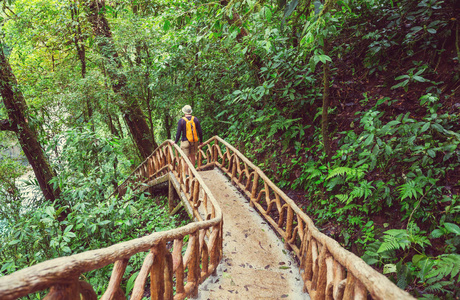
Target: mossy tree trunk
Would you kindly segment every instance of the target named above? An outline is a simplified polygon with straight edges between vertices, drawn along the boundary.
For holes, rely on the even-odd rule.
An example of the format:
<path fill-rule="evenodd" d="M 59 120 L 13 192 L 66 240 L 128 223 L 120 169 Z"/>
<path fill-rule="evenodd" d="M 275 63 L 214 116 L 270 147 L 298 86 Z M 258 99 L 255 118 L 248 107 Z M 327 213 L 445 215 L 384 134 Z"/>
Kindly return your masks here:
<path fill-rule="evenodd" d="M 60 188 L 54 189 L 50 181 L 55 175 L 44 153 L 38 140 L 37 134 L 33 127 L 29 125 L 28 116 L 28 108 L 23 95 L 18 86 L 18 84 L 1 44 L 0 47 L 0 92 L 9 118 L 5 120 L 0 120 L 0 130 L 6 130 L 15 132 L 23 151 L 32 167 L 44 196 L 48 200 L 53 201 L 59 198 L 60 194 Z"/>
<path fill-rule="evenodd" d="M 150 155 L 157 146 L 157 144 L 150 130 L 140 106 L 137 100 L 131 96 L 128 86 L 127 78 L 122 71 L 122 64 L 114 44 L 108 22 L 101 8 L 105 6 L 104 1 L 94 0 L 89 3 L 89 12 L 88 19 L 92 26 L 96 39 L 96 43 L 102 55 L 107 61 L 106 67 L 107 74 L 111 81 L 112 88 L 115 93 L 120 96 L 122 100 L 119 105 L 126 123 L 143 159 Z"/>

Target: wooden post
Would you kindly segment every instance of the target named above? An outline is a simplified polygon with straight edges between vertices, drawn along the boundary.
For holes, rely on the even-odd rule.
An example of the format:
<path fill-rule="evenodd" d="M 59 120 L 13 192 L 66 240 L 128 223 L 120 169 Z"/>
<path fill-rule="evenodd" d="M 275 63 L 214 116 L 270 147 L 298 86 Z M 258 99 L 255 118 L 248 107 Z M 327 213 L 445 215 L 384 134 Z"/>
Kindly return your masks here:
<path fill-rule="evenodd" d="M 146 284 L 146 280 L 148 275 L 148 273 L 150 273 L 153 263 L 153 254 L 151 251 L 146 257 L 144 260 L 143 264 L 139 273 L 135 281 L 133 289 L 130 300 L 141 300 L 143 296 L 144 292 L 144 288 Z"/>
<path fill-rule="evenodd" d="M 208 272 L 209 261 L 208 260 L 209 258 L 208 247 L 205 240 L 206 235 L 206 231 L 207 230 L 204 229 L 200 230 L 199 239 L 199 244 L 201 251 L 201 257 L 202 269 L 200 278 L 200 282 L 201 282 L 201 278 L 204 278 Z"/>
<path fill-rule="evenodd" d="M 285 249 L 290 250 L 291 250 L 291 247 L 289 245 L 289 241 L 290 241 L 292 237 L 293 225 L 294 212 L 292 208 L 289 206 L 288 205 L 287 212 L 286 228 L 285 245 Z"/>
<path fill-rule="evenodd" d="M 231 175 L 231 180 L 232 182 L 236 182 L 235 178 L 236 176 L 236 172 L 237 156 L 235 155 L 229 160 L 233 162 L 231 165 L 232 166 Z"/>
<path fill-rule="evenodd" d="M 192 184 L 193 186 L 193 188 L 191 192 L 192 194 L 192 201 L 195 208 L 197 208 L 199 205 L 198 199 L 199 201 L 199 196 L 200 186 L 198 180 L 194 180 Z"/>
<path fill-rule="evenodd" d="M 198 295 L 198 288 L 200 277 L 200 260 L 199 241 L 198 232 L 194 232 L 193 234 L 190 234 L 189 242 L 191 246 L 191 255 L 190 260 L 188 266 L 188 275 L 187 280 L 191 285 L 191 292 L 190 296 L 195 299 Z"/>
<path fill-rule="evenodd" d="M 165 253 L 166 249 L 165 246 L 165 242 L 161 241 L 151 250 L 153 254 L 153 263 L 150 276 L 151 282 L 150 290 L 151 292 L 151 300 L 164 300 L 164 293 L 165 283 L 164 279 L 165 259 Z"/>
<path fill-rule="evenodd" d="M 169 213 L 170 215 L 175 207 L 175 201 L 177 198 L 177 192 L 176 192 L 171 180 L 168 180 L 168 203 Z"/>
<path fill-rule="evenodd" d="M 183 240 L 181 239 L 176 239 L 178 240 L 174 240 L 172 257 L 173 259 L 173 271 L 175 272 L 176 276 L 176 292 L 177 294 L 181 294 L 185 293 L 184 286 L 184 267 L 182 253 Z"/>
<path fill-rule="evenodd" d="M 345 279 L 345 272 L 344 268 L 339 262 L 334 259 L 333 268 L 333 278 L 334 292 L 333 292 L 335 296 L 334 298 L 337 299 L 337 295 L 339 287 L 341 281 Z M 342 293 L 343 295 L 343 291 L 342 289 Z"/>
<path fill-rule="evenodd" d="M 250 205 L 250 207 L 254 207 L 254 203 L 256 200 L 256 196 L 258 185 L 259 178 L 259 174 L 255 171 L 254 170 L 253 184 L 251 192 Z"/>
<path fill-rule="evenodd" d="M 354 299 L 359 300 L 363 300 L 367 299 L 367 290 L 363 284 L 360 281 L 356 280 L 356 282 L 354 292 Z"/>
<path fill-rule="evenodd" d="M 311 238 L 308 247 L 306 261 L 305 272 L 306 280 L 310 282 L 313 276 L 313 251 L 316 251 L 316 242 L 313 238 Z M 312 246 L 314 246 L 315 244 L 315 247 Z"/>
<path fill-rule="evenodd" d="M 165 290 L 164 295 L 164 299 L 167 300 L 173 300 L 174 296 L 173 295 L 173 288 L 174 284 L 173 279 L 173 261 L 171 253 L 168 251 L 166 251 L 165 256 L 165 265 L 164 272 L 165 284 L 164 288 Z"/>
<path fill-rule="evenodd" d="M 201 148 L 198 149 L 197 162 L 197 169 L 199 169 L 202 165 L 202 157 Z"/>
<path fill-rule="evenodd" d="M 124 259 L 115 262 L 114 266 L 107 290 L 101 298 L 101 300 L 105 300 L 114 299 L 115 295 L 118 294 L 118 289 L 119 291 L 121 281 L 122 281 L 125 270 L 128 263 L 129 259 Z"/>
<path fill-rule="evenodd" d="M 300 256 L 300 269 L 301 271 L 305 271 L 306 263 L 306 258 L 310 236 L 310 232 L 308 230 L 304 232 L 303 238 L 301 244 L 299 256 Z"/>
<path fill-rule="evenodd" d="M 354 293 L 356 278 L 349 272 L 348 271 L 346 285 L 345 290 L 343 295 L 343 299 L 346 300 L 353 300 L 354 298 Z"/>
<path fill-rule="evenodd" d="M 334 299 L 344 299 L 343 297 L 345 288 L 347 284 L 347 279 L 342 279 L 338 284 L 336 289 L 334 293 Z"/>
<path fill-rule="evenodd" d="M 58 284 L 51 287 L 49 292 L 45 298 L 42 300 L 80 300 L 79 285 L 78 279 L 76 279 L 70 284 Z"/>
<path fill-rule="evenodd" d="M 328 252 L 326 244 L 323 244 L 322 248 L 321 253 L 318 260 L 319 268 L 319 270 L 317 278 L 316 289 L 317 293 L 316 294 L 319 300 L 320 299 L 324 299 L 326 294 L 327 278 L 327 269 L 326 260 L 329 256 L 329 252 Z"/>
<path fill-rule="evenodd" d="M 324 244 L 323 243 L 319 256 L 317 259 L 313 258 L 313 272 L 312 285 L 312 289 L 316 291 L 317 289 L 317 285 L 319 276 L 320 266 L 320 262 L 323 258 L 324 259 L 326 249 Z"/>
<path fill-rule="evenodd" d="M 210 253 L 210 259 L 211 267 L 218 267 L 217 266 L 219 262 L 219 242 L 220 244 L 219 237 L 219 225 L 212 227 L 212 232 L 209 239 Z M 214 271 L 213 275 L 216 275 L 217 271 L 217 268 Z"/>
<path fill-rule="evenodd" d="M 97 300 L 97 296 L 94 290 L 91 285 L 87 282 L 80 280 L 79 283 L 79 287 L 81 300 Z"/>

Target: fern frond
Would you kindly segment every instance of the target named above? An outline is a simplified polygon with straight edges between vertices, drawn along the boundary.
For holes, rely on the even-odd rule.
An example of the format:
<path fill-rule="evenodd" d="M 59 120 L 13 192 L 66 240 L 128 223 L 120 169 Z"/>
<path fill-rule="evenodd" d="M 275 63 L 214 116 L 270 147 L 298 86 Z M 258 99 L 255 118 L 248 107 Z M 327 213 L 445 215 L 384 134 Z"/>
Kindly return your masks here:
<path fill-rule="evenodd" d="M 449 276 L 452 280 L 460 271 L 460 254 L 448 254 L 439 256 L 437 262 L 436 260 L 434 269 L 429 272 L 426 276 L 426 278 L 430 278 L 439 276 L 439 279 Z"/>
<path fill-rule="evenodd" d="M 308 176 L 308 180 L 309 179 L 320 176 L 322 175 L 321 171 L 313 167 L 306 169 L 305 172 L 311 174 Z"/>
<path fill-rule="evenodd" d="M 340 202 L 345 203 L 343 202 L 348 202 L 349 196 L 345 194 L 338 194 L 334 196 L 339 199 Z"/>
<path fill-rule="evenodd" d="M 394 241 L 387 241 L 382 243 L 377 252 L 378 253 L 384 252 L 392 250 L 395 250 L 400 248 L 398 243 L 397 242 L 393 240 Z"/>
<path fill-rule="evenodd" d="M 386 235 L 383 237 L 384 241 L 381 245 L 377 252 L 378 253 L 379 253 L 392 250 L 404 249 L 411 244 L 411 243 L 408 238 L 409 236 L 406 230 L 400 229 L 390 229 L 392 230 L 387 230 L 384 234 Z"/>
<path fill-rule="evenodd" d="M 407 231 L 403 229 L 391 229 L 386 231 L 385 230 L 384 234 L 390 236 L 394 237 L 403 236 L 407 236 Z"/>
<path fill-rule="evenodd" d="M 326 179 L 330 179 L 330 178 L 338 176 L 342 176 L 346 174 L 348 174 L 348 176 L 354 176 L 357 174 L 357 170 L 355 169 L 350 168 L 346 167 L 338 167 L 334 169 L 330 171 L 330 172 Z"/>

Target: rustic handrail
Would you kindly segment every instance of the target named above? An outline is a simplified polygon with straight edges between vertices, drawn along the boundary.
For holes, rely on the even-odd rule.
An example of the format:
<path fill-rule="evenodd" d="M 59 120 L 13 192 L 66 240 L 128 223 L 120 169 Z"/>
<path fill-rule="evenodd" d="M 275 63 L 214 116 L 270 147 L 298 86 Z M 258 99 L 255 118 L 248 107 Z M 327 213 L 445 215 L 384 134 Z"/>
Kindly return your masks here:
<path fill-rule="evenodd" d="M 230 177 L 232 182 L 249 198 L 250 203 L 272 226 L 285 242 L 286 248 L 292 249 L 300 263 L 300 269 L 304 284 L 304 288 L 310 295 L 311 299 L 367 299 L 368 294 L 374 299 L 414 299 L 411 295 L 400 289 L 386 277 L 373 269 L 360 258 L 341 247 L 339 243 L 318 230 L 311 219 L 256 166 L 235 148 L 220 137 L 215 136 L 204 143 L 199 154 L 198 165 L 199 170 L 213 166 L 217 166 Z M 226 147 L 223 153 L 220 145 Z"/>
<path fill-rule="evenodd" d="M 79 279 L 82 274 L 115 263 L 107 289 L 101 299 L 124 299 L 126 293 L 119 287 L 130 257 L 138 253 L 149 251 L 145 258 L 144 263 L 135 281 L 131 299 L 139 299 L 143 297 L 147 276 L 150 272 L 150 291 L 152 299 L 180 299 L 197 296 L 199 284 L 215 271 L 222 257 L 222 212 L 212 194 L 180 148 L 176 145 L 172 146 L 172 141 L 168 140 L 162 144 L 141 164 L 117 190 L 116 194 L 123 196 L 131 182 L 134 190 L 139 187 L 139 183 L 159 182 L 163 177 L 173 182 L 174 187 L 198 221 L 179 228 L 162 232 L 156 232 L 144 237 L 117 244 L 109 247 L 46 261 L 0 278 L 0 299 L 5 300 L 18 298 L 40 290 L 51 289 L 45 299 L 97 299 L 96 293 L 88 283 Z M 191 170 L 189 178 L 185 174 L 185 165 Z M 187 250 L 182 254 L 184 246 Z M 167 243 L 173 247 L 166 247 Z"/>
<path fill-rule="evenodd" d="M 149 251 L 135 281 L 131 299 L 142 299 L 147 276 L 150 272 L 151 299 L 180 299 L 197 296 L 198 285 L 214 271 L 222 257 L 222 213 L 219 206 L 199 175 L 177 145 L 171 146 L 171 141 L 166 141 L 145 160 L 117 190 L 115 194 L 123 197 L 131 183 L 134 190 L 143 188 L 139 183 L 155 184 L 169 180 L 171 186 L 180 194 L 187 209 L 198 221 L 176 229 L 152 234 L 148 236 L 114 245 L 110 247 L 47 261 L 0 278 L 0 299 L 14 299 L 41 290 L 50 288 L 47 299 L 97 299 L 95 292 L 89 284 L 78 279 L 81 274 L 114 263 L 112 275 L 106 291 L 101 299 L 125 299 L 120 284 L 130 257 L 137 253 Z M 374 270 L 361 259 L 343 248 L 334 240 L 320 232 L 309 217 L 257 167 L 232 146 L 218 136 L 214 136 L 203 144 L 198 155 L 198 170 L 216 166 L 229 176 L 234 184 L 249 198 L 251 204 L 272 226 L 285 242 L 285 246 L 293 251 L 299 261 L 304 287 L 312 299 L 367 299 L 368 295 L 375 299 L 414 299 L 378 272 Z M 185 165 L 192 170 L 189 178 L 185 176 Z M 187 250 L 182 254 L 185 245 Z M 173 245 L 170 250 L 167 245 Z"/>

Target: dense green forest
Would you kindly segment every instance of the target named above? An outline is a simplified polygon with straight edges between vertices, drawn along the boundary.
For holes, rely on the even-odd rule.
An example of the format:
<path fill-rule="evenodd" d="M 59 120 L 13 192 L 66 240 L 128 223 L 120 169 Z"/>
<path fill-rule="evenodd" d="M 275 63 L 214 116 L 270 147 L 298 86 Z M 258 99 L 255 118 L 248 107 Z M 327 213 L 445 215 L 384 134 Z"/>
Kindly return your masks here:
<path fill-rule="evenodd" d="M 107 197 L 159 143 L 174 136 L 181 107 L 188 103 L 201 122 L 205 139 L 217 134 L 233 144 L 264 171 L 312 218 L 319 228 L 416 297 L 426 299 L 459 299 L 460 291 L 460 2 L 455 0 L 313 0 L 150 0 L 2 0 L 0 16 L 0 220 L 0 276 L 51 258 L 103 247 L 151 232 L 176 227 L 186 220 L 168 216 L 163 207 L 164 199 L 159 197 L 154 205 L 146 194 L 138 198 L 127 192 L 122 201 Z M 111 271 L 103 269 L 93 273 L 91 285 L 101 289 Z M 15 147 L 22 150 L 20 155 L 10 154 Z"/>

